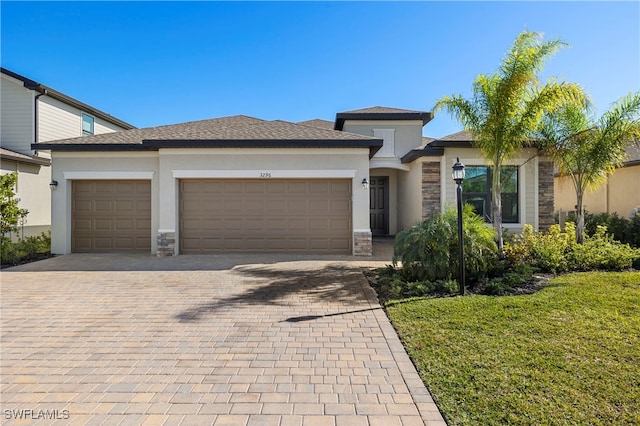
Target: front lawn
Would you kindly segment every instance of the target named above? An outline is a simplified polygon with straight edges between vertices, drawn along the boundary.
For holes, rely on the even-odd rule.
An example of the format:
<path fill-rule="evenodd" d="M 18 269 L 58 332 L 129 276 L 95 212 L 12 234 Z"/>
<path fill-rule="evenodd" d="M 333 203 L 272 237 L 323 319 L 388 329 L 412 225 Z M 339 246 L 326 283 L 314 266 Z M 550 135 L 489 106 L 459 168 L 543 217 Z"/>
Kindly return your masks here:
<path fill-rule="evenodd" d="M 542 290 L 530 295 L 497 297 L 476 295 L 467 297 L 407 300 L 391 302 L 387 305 L 388 314 L 449 425 L 531 424 L 542 425 L 582 424 L 587 425 L 640 425 L 640 272 L 619 273 L 578 273 L 558 277 Z"/>

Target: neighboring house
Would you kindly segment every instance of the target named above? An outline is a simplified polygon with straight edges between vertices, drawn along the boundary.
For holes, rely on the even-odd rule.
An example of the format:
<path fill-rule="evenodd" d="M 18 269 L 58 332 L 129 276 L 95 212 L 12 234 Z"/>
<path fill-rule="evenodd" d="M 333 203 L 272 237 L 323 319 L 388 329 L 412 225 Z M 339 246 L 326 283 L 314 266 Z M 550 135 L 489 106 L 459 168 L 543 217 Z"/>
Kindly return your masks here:
<path fill-rule="evenodd" d="M 627 217 L 640 212 L 640 191 L 636 190 L 640 175 L 640 146 L 633 144 L 628 144 L 627 157 L 621 167 L 616 169 L 597 190 L 588 191 L 584 194 L 583 203 L 584 209 L 591 213 L 616 213 L 622 217 Z M 555 175 L 555 207 L 560 213 L 575 211 L 577 202 L 575 190 L 570 177 Z"/>
<path fill-rule="evenodd" d="M 455 184 L 451 177 L 451 167 L 458 156 L 466 165 L 475 191 L 469 200 L 486 209 L 490 191 L 480 182 L 489 169 L 464 132 L 438 140 L 422 138 L 422 128 L 433 118 L 430 112 L 377 107 L 338 113 L 335 122 L 314 120 L 297 123 L 263 120 L 242 115 L 34 144 L 32 148 L 52 151 L 53 179 L 59 183 L 53 197 L 52 249 L 54 253 L 117 251 L 143 251 L 165 256 L 186 253 L 255 252 L 337 253 L 371 255 L 373 235 L 393 235 L 455 201 Z M 511 163 L 515 168 L 508 188 L 509 212 L 505 227 L 518 231 L 525 223 L 544 228 L 553 222 L 553 168 L 532 149 L 526 149 Z"/>
<path fill-rule="evenodd" d="M 0 100 L 0 174 L 18 172 L 16 196 L 19 200 L 19 206 L 30 211 L 18 235 L 36 235 L 49 229 L 51 224 L 51 181 L 50 154 L 38 148 L 32 148 L 32 143 L 79 136 L 104 133 L 135 128 L 135 127 L 55 90 L 1 67 Z"/>

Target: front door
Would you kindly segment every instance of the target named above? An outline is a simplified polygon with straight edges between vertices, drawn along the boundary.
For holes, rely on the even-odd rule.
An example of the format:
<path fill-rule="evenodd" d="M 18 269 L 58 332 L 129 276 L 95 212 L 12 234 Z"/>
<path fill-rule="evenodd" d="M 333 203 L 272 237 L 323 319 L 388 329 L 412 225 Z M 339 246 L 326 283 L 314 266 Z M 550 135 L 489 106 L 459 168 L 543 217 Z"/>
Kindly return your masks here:
<path fill-rule="evenodd" d="M 388 203 L 389 195 L 388 193 L 389 181 L 388 177 L 380 177 L 372 176 L 370 179 L 370 225 L 373 236 L 385 236 L 389 234 L 388 219 L 389 214 Z"/>

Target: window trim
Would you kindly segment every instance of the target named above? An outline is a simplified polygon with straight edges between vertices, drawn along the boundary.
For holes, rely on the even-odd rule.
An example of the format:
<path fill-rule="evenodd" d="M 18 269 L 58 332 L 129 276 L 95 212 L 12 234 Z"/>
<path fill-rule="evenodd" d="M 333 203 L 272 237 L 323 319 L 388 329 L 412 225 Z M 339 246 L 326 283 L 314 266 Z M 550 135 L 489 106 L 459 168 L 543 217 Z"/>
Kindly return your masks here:
<path fill-rule="evenodd" d="M 83 112 L 81 114 L 81 128 L 82 136 L 87 136 L 94 135 L 95 133 L 95 117 L 87 113 Z M 91 131 L 85 131 L 85 117 L 89 118 L 91 121 Z"/>
<path fill-rule="evenodd" d="M 483 165 L 466 165 L 467 169 L 472 168 L 484 168 L 486 171 L 486 192 L 472 192 L 462 191 L 463 203 L 466 203 L 466 199 L 472 197 L 483 197 L 485 205 L 484 218 L 486 222 L 491 222 L 492 216 L 492 202 L 491 179 L 493 166 Z M 505 194 L 515 195 L 516 205 L 516 210 L 515 219 L 506 221 L 504 216 L 505 212 L 503 202 L 502 219 L 502 223 L 506 225 L 517 225 L 521 223 L 522 212 L 521 185 L 521 171 L 518 165 L 509 164 L 501 166 L 502 169 L 509 168 L 515 169 L 516 175 L 515 188 L 516 192 L 510 192 L 506 193 L 502 190 L 503 199 Z"/>

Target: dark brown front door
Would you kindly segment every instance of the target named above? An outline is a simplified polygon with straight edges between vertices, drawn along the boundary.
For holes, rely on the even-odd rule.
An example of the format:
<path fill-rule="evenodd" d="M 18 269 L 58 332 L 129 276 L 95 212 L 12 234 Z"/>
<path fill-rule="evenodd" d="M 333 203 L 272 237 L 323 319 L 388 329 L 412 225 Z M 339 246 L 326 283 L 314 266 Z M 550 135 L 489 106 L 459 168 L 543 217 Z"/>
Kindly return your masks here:
<path fill-rule="evenodd" d="M 373 236 L 383 236 L 388 235 L 389 231 L 388 222 L 388 201 L 389 197 L 388 190 L 388 177 L 378 177 L 372 176 L 370 179 L 370 225 Z"/>

